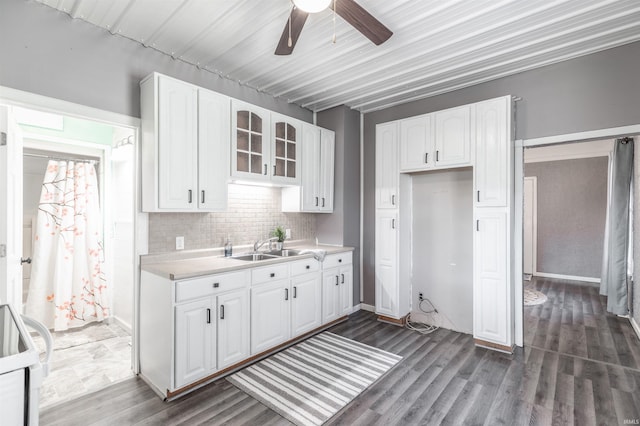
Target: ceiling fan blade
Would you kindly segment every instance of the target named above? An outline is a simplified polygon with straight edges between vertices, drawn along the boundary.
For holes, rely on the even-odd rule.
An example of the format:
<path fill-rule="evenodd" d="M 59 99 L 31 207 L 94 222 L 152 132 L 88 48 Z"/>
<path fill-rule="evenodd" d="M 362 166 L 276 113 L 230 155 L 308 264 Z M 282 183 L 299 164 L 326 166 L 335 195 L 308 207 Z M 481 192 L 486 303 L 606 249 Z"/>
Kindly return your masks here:
<path fill-rule="evenodd" d="M 309 14 L 295 7 L 293 7 L 290 15 L 275 51 L 275 55 L 290 55 L 294 48 Z M 291 37 L 291 46 L 289 46 L 289 37 Z M 289 33 L 289 25 L 291 25 L 291 30 Z"/>
<path fill-rule="evenodd" d="M 375 44 L 380 45 L 390 38 L 394 34 L 390 30 L 353 0 L 336 0 L 335 6 L 337 14 L 350 24 Z M 333 9 L 333 0 L 330 7 Z"/>

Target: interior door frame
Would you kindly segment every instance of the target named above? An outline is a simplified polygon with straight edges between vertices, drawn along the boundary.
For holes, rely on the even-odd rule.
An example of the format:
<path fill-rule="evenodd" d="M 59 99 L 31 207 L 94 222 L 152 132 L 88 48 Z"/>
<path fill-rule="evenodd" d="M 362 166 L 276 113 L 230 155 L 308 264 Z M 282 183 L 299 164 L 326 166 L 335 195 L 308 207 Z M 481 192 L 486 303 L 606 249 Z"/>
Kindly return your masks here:
<path fill-rule="evenodd" d="M 75 103 L 3 86 L 0 86 L 0 105 L 5 105 L 13 107 L 19 107 L 99 122 L 110 125 L 131 129 L 135 139 L 135 172 L 136 180 L 134 188 L 134 282 L 132 338 L 132 370 L 135 374 L 139 374 L 139 319 L 140 277 L 140 255 L 148 254 L 148 215 L 141 212 L 141 201 L 140 150 L 141 120 L 138 118 Z"/>
<path fill-rule="evenodd" d="M 514 161 L 514 198 L 515 210 L 514 215 L 513 256 L 513 278 L 516 283 L 522 281 L 523 271 L 523 208 L 524 196 L 523 192 L 524 186 L 524 149 L 526 148 L 573 142 L 582 142 L 603 139 L 612 139 L 632 135 L 640 135 L 640 124 L 602 129 L 537 138 L 515 140 Z M 522 347 L 524 343 L 524 314 L 523 285 L 515 285 L 514 297 L 515 301 L 513 311 L 513 320 L 515 341 L 516 345 Z"/>
<path fill-rule="evenodd" d="M 532 194 L 533 198 L 532 199 L 532 239 L 531 243 L 532 261 L 532 276 L 535 276 L 537 271 L 537 176 L 525 176 L 523 183 L 528 180 L 532 182 L 533 189 Z M 523 190 L 523 210 L 524 208 L 524 188 Z M 524 248 L 523 250 L 523 266 L 524 264 Z M 523 243 L 524 241 L 524 231 L 523 233 Z"/>

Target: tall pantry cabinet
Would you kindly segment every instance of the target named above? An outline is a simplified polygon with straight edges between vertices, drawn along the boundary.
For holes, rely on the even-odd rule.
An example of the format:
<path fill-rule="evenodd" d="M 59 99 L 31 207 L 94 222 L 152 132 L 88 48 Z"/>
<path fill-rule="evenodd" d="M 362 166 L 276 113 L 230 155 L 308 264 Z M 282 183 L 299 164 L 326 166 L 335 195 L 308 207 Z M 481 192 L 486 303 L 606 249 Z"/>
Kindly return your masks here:
<path fill-rule="evenodd" d="M 376 125 L 376 176 L 375 277 L 376 313 L 385 319 L 401 323 L 418 301 L 411 301 L 411 224 L 412 220 L 411 189 L 411 173 L 473 166 L 474 209 L 473 238 L 473 331 L 476 344 L 510 352 L 513 347 L 513 279 L 512 275 L 513 191 L 513 151 L 511 121 L 511 96 L 506 96 L 477 103 Z"/>

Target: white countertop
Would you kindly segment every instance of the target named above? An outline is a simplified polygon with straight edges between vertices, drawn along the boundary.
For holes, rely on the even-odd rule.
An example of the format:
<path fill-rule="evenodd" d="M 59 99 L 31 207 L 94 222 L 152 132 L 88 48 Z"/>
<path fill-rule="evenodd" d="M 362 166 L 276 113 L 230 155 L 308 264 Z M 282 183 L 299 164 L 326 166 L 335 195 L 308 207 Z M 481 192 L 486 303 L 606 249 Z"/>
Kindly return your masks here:
<path fill-rule="evenodd" d="M 143 270 L 175 281 L 213 274 L 263 266 L 314 257 L 312 253 L 296 256 L 280 257 L 257 261 L 245 261 L 223 256 L 218 249 L 207 251 L 181 252 L 173 254 L 149 255 L 142 257 L 141 268 Z M 294 245 L 286 245 L 285 249 L 308 250 L 320 249 L 325 250 L 327 255 L 350 251 L 354 251 L 353 247 L 307 244 L 296 244 Z M 252 251 L 240 249 L 235 255 Z"/>

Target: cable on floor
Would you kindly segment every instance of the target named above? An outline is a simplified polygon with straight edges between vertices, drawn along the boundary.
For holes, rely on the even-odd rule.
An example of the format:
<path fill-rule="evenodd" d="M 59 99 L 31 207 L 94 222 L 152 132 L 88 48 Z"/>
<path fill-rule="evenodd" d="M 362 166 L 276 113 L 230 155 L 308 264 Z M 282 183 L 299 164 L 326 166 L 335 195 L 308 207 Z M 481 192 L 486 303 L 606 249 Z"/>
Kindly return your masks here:
<path fill-rule="evenodd" d="M 439 327 L 434 325 L 430 325 L 425 323 L 415 322 L 411 321 L 411 314 L 407 314 L 405 327 L 410 330 L 416 331 L 421 334 L 429 334 L 437 330 Z M 434 313 L 438 313 L 438 311 L 430 300 L 426 298 L 421 298 L 418 307 L 420 311 L 428 315 L 430 315 Z M 426 302 L 429 304 L 431 308 L 430 310 L 425 310 L 422 304 Z M 430 318 L 433 320 L 433 317 Z"/>

